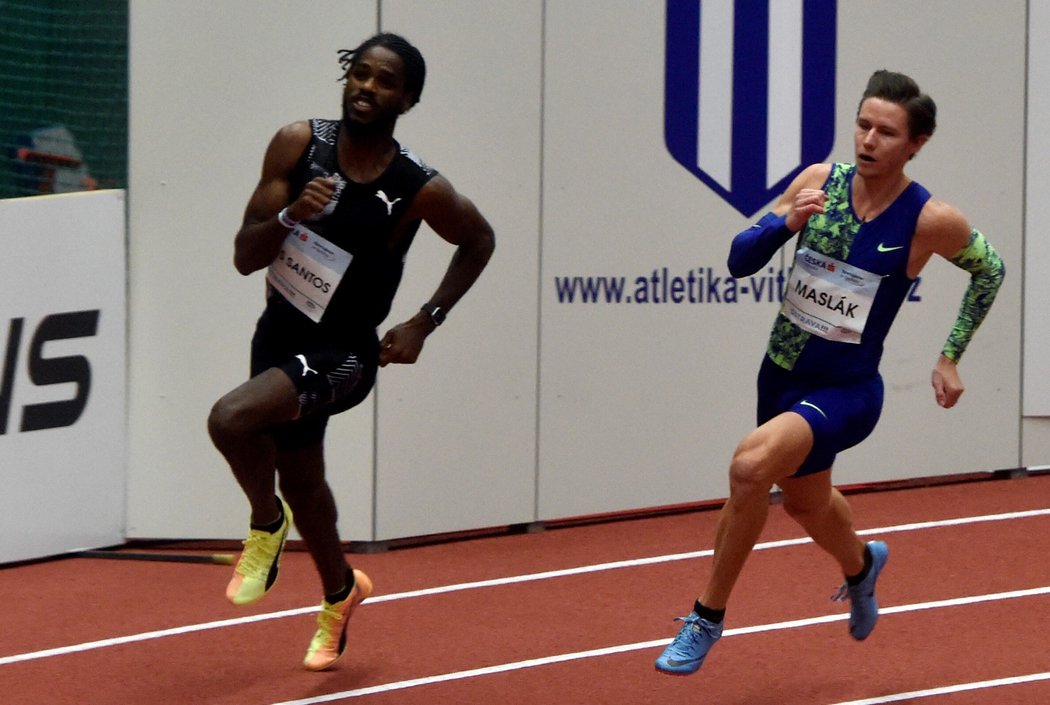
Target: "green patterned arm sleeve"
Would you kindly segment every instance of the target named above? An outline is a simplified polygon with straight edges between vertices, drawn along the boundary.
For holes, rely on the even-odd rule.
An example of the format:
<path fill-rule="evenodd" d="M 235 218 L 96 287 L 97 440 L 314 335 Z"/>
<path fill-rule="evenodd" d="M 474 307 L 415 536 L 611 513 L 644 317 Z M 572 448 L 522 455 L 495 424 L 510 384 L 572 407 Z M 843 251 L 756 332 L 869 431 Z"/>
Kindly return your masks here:
<path fill-rule="evenodd" d="M 984 319 L 994 300 L 1005 276 L 1005 267 L 997 252 L 978 230 L 973 229 L 967 246 L 961 249 L 950 258 L 950 262 L 971 274 L 970 282 L 963 296 L 957 318 L 942 351 L 943 355 L 954 362 L 958 362 L 975 332 Z"/>

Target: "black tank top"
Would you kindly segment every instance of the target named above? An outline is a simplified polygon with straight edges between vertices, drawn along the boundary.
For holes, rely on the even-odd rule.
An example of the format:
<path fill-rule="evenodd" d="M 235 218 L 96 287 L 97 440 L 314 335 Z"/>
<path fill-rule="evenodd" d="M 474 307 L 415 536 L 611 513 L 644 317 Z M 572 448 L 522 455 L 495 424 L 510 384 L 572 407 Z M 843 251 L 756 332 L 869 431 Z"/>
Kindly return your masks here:
<path fill-rule="evenodd" d="M 350 266 L 333 295 L 320 323 L 316 324 L 285 301 L 280 294 L 271 294 L 269 307 L 282 309 L 279 313 L 283 319 L 292 314 L 299 318 L 297 328 L 316 326 L 315 332 L 334 341 L 352 340 L 371 335 L 388 314 L 402 275 L 405 257 L 421 222 L 417 220 L 409 224 L 400 241 L 393 244 L 394 233 L 405 212 L 420 189 L 437 174 L 418 157 L 395 141 L 396 155 L 384 172 L 372 182 L 364 184 L 351 181 L 339 169 L 336 144 L 340 124 L 339 120 L 313 119 L 310 123 L 312 139 L 292 171 L 290 179 L 293 197 L 297 197 L 309 181 L 320 176 L 333 176 L 337 181 L 337 191 L 319 219 L 303 222 L 307 227 L 352 255 Z"/>

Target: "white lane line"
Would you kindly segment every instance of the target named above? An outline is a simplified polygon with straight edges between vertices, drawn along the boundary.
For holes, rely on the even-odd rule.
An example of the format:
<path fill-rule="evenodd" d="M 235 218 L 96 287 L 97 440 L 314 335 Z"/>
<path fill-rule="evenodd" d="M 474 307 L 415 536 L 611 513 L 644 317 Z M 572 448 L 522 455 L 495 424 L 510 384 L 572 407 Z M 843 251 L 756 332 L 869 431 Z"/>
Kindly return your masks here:
<path fill-rule="evenodd" d="M 536 573 L 448 585 L 371 597 L 365 604 L 394 601 L 447 593 L 570 576 L 603 571 L 713 556 L 713 549 L 698 551 L 611 562 Z M 0 666 L 9 664 L 173 636 L 318 612 L 317 605 L 289 610 L 215 621 L 87 642 L 78 644 L 0 657 Z M 1050 508 L 907 524 L 857 531 L 862 535 L 884 534 L 978 523 L 1024 519 L 1050 515 Z M 755 550 L 767 550 L 811 543 L 812 539 L 805 537 L 756 544 Z"/>
<path fill-rule="evenodd" d="M 57 656 L 120 645 L 202 631 L 306 614 L 319 611 L 319 607 L 310 607 L 209 622 L 141 633 L 127 636 L 110 638 L 73 645 L 48 649 L 3 657 L 0 657 L 0 666 L 25 661 Z"/>
<path fill-rule="evenodd" d="M 962 692 L 1022 684 L 1044 680 L 1050 680 L 1050 672 L 1039 673 L 977 682 L 965 683 L 923 690 L 888 695 L 839 703 L 834 705 L 880 705 L 884 703 L 890 703 Z"/>
<path fill-rule="evenodd" d="M 598 657 L 640 650 L 660 648 L 670 642 L 669 638 L 659 639 L 533 659 L 412 679 L 278 703 L 274 705 L 313 705 L 446 682 L 544 666 L 564 662 Z M 901 613 L 1044 595 L 1050 594 L 1050 585 L 1038 588 L 972 596 L 892 607 L 880 610 L 880 614 Z M 723 637 L 800 628 L 846 620 L 849 614 L 837 614 L 724 630 Z M 893 702 L 888 700 L 864 700 L 839 705 L 865 705 L 869 703 Z"/>
<path fill-rule="evenodd" d="M 713 556 L 713 548 L 697 551 L 610 562 L 557 570 L 443 586 L 374 597 L 368 600 L 373 603 L 433 595 L 463 590 L 483 588 L 611 570 Z M 1050 515 L 1050 508 L 1039 510 L 1034 510 L 906 524 L 857 531 L 858 535 L 877 535 L 996 521 L 1005 521 Z M 813 543 L 809 537 L 758 543 L 754 550 L 767 550 Z"/>

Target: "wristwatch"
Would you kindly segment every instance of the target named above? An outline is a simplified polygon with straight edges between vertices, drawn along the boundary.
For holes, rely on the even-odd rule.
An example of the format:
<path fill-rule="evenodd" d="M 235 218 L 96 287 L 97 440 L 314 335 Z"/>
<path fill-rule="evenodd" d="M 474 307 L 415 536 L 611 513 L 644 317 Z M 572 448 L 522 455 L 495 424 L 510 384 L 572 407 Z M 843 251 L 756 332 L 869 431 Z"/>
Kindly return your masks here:
<path fill-rule="evenodd" d="M 439 326 L 446 320 L 446 314 L 445 310 L 438 306 L 428 302 L 422 305 L 421 310 L 428 314 L 435 326 Z"/>

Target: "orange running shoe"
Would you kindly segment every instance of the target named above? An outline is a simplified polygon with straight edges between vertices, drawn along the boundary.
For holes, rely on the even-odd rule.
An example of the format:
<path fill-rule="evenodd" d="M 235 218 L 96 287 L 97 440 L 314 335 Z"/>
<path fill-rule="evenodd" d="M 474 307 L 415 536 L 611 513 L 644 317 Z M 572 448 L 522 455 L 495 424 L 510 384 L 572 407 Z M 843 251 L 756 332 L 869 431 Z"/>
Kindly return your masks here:
<path fill-rule="evenodd" d="M 276 581 L 278 573 L 280 560 L 293 517 L 289 507 L 282 498 L 283 522 L 278 530 L 273 533 L 254 529 L 250 529 L 242 552 L 226 590 L 226 597 L 234 604 L 239 606 L 251 604 L 263 597 Z"/>
<path fill-rule="evenodd" d="M 368 576 L 362 571 L 353 569 L 355 585 L 347 599 L 331 605 L 327 600 L 323 600 L 317 620 L 318 627 L 307 651 L 303 664 L 306 669 L 316 671 L 328 669 L 341 657 L 346 648 L 346 634 L 347 624 L 356 607 L 373 593 L 373 585 Z"/>

